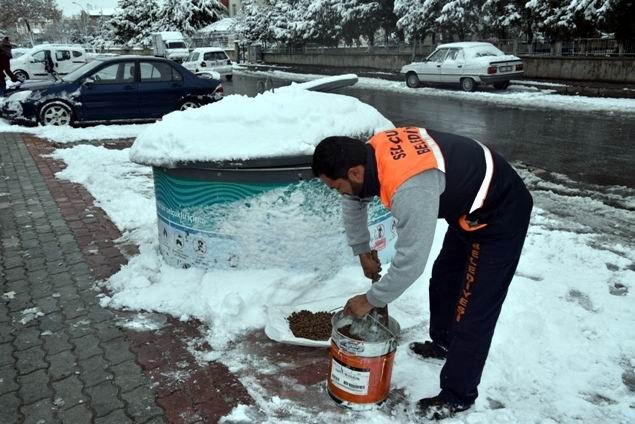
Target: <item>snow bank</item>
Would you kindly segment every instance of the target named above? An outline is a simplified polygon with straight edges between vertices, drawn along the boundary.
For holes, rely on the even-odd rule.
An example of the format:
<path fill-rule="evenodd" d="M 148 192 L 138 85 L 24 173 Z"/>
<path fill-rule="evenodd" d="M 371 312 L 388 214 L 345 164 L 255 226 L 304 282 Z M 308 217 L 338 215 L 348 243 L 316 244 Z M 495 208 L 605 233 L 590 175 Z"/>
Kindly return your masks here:
<path fill-rule="evenodd" d="M 304 401 L 289 400 L 284 393 L 270 391 L 258 380 L 260 373 L 274 373 L 288 365 L 251 354 L 240 341 L 245 333 L 264 327 L 267 308 L 273 305 L 295 305 L 340 296 L 342 306 L 349 296 L 366 291 L 369 285 L 351 255 L 348 263 L 328 278 L 318 278 L 314 272 L 291 269 L 300 255 L 313 255 L 315 263 L 325 259 L 295 221 L 284 223 L 307 241 L 305 248 L 288 257 L 289 265 L 246 270 L 182 270 L 167 266 L 161 259 L 156 238 L 151 177 L 146 167 L 131 164 L 125 152 L 109 152 L 90 145 L 56 151 L 55 157 L 64 159 L 69 166 L 58 176 L 83 183 L 119 228 L 140 245 L 140 253 L 108 281 L 113 296 L 101 299 L 104 306 L 167 313 L 183 319 L 198 318 L 208 327 L 206 337 L 214 350 L 208 360 L 220 360 L 240 379 L 255 400 L 255 405 L 238 407 L 221 422 L 280 422 L 281 414 L 286 422 L 373 423 L 413 423 L 410 411 L 418 398 L 437 394 L 441 362 L 419 360 L 408 353 L 408 342 L 427 338 L 428 318 L 427 283 L 432 265 L 391 307 L 391 313 L 404 329 L 395 361 L 392 383 L 394 389 L 402 389 L 405 398 L 397 411 L 381 410 L 356 415 L 314 407 L 316 398 L 327 397 L 318 387 L 305 387 Z M 626 244 L 604 242 L 590 229 L 569 228 L 571 215 L 563 221 L 549 214 L 537 203 L 520 264 L 503 309 L 479 390 L 481 394 L 474 408 L 451 422 L 470 423 L 635 422 L 632 388 L 625 383 L 635 370 L 635 337 L 633 249 L 631 240 L 622 240 Z M 629 212 L 600 204 L 579 203 L 580 216 L 601 215 L 613 219 L 625 216 L 632 222 Z M 446 225 L 439 221 L 431 258 L 439 251 Z M 568 195 L 559 196 L 553 192 L 547 200 L 549 208 L 561 208 Z M 250 208 L 245 208 L 242 223 L 260 215 L 255 201 Z M 262 231 L 287 231 L 279 226 Z M 340 234 L 336 241 L 345 245 L 344 234 Z M 337 209 L 337 201 L 323 205 Z M 125 199 L 125 207 L 117 199 Z"/>
<path fill-rule="evenodd" d="M 291 86 L 251 97 L 236 95 L 229 96 L 221 101 L 196 109 L 171 113 L 139 135 L 131 150 L 131 160 L 142 164 L 169 167 L 180 161 L 200 161 L 239 160 L 312 154 L 315 146 L 325 137 L 339 135 L 365 137 L 381 130 L 392 128 L 393 124 L 374 108 L 352 97 L 341 95 L 307 91 Z"/>
<path fill-rule="evenodd" d="M 49 126 L 27 127 L 15 124 L 9 124 L 5 119 L 0 119 L 0 133 L 28 133 L 50 141 L 63 144 L 81 141 L 100 140 L 113 140 L 137 137 L 141 132 L 151 124 L 111 125 L 99 125 L 91 127 L 80 127 L 76 128 L 68 126 Z"/>

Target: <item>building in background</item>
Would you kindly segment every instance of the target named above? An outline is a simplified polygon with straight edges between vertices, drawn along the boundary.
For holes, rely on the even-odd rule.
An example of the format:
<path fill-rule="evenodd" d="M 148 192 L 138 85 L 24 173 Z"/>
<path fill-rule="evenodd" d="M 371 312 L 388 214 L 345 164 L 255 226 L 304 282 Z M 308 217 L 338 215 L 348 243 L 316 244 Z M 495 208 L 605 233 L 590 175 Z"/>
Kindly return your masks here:
<path fill-rule="evenodd" d="M 236 23 L 236 19 L 232 18 L 224 18 L 205 27 L 197 31 L 191 38 L 191 47 L 219 47 L 228 50 L 235 50 L 235 45 L 234 44 L 238 39 L 235 29 Z"/>
<path fill-rule="evenodd" d="M 117 8 L 106 8 L 102 9 L 92 8 L 87 10 L 87 12 L 91 25 L 95 27 L 99 27 L 102 23 L 109 20 L 113 18 L 113 17 L 117 11 Z"/>

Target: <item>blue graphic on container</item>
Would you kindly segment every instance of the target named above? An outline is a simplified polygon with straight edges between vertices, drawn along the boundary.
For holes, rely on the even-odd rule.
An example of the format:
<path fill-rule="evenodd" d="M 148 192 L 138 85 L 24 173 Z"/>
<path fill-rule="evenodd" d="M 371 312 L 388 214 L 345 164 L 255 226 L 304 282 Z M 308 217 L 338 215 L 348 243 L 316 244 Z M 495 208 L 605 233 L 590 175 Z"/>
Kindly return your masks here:
<path fill-rule="evenodd" d="M 217 204 L 228 203 L 244 199 L 286 185 L 281 183 L 237 183 L 190 179 L 179 177 L 170 176 L 163 170 L 159 168 L 154 168 L 154 179 L 157 208 L 159 218 L 182 226 L 195 228 L 199 230 L 211 229 L 213 222 L 209 222 L 206 217 L 186 212 Z"/>
<path fill-rule="evenodd" d="M 153 168 L 156 202 L 157 208 L 160 251 L 166 263 L 176 267 L 185 268 L 194 267 L 206 269 L 213 267 L 237 267 L 239 259 L 239 253 L 236 245 L 231 236 L 215 232 L 217 222 L 203 211 L 210 206 L 238 201 L 284 185 L 277 183 L 254 183 L 246 184 L 205 180 L 171 176 L 163 169 Z"/>
<path fill-rule="evenodd" d="M 240 202 L 241 206 L 249 203 L 248 199 L 268 191 L 294 184 L 284 183 L 268 183 L 258 182 L 242 183 L 214 181 L 212 172 L 209 179 L 191 178 L 180 175 L 170 175 L 162 168 L 153 168 L 157 214 L 160 252 L 165 261 L 170 265 L 181 268 L 195 267 L 204 269 L 215 268 L 235 267 L 240 265 L 240 249 L 234 235 L 220 232 L 219 225 L 223 219 L 222 215 L 208 212 L 215 207 Z M 371 248 L 377 250 L 382 263 L 389 263 L 394 255 L 394 244 L 396 237 L 394 220 L 388 211 L 381 206 L 379 202 L 373 202 L 369 210 L 369 227 Z"/>

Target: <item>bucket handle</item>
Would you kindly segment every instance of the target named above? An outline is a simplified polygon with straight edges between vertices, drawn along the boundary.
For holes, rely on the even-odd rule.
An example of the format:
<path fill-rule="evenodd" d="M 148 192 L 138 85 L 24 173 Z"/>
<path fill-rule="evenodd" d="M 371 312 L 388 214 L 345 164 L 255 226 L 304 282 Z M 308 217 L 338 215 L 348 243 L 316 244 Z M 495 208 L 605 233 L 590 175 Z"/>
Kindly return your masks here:
<path fill-rule="evenodd" d="M 365 315 L 369 317 L 373 320 L 381 327 L 387 332 L 396 340 L 397 336 L 388 328 L 384 325 L 376 318 L 371 314 L 369 313 Z M 343 307 L 337 307 L 335 308 L 328 311 L 329 312 L 338 312 L 344 309 Z"/>
<path fill-rule="evenodd" d="M 376 318 L 371 314 L 367 314 L 371 319 L 375 321 L 376 325 L 377 324 L 390 334 L 396 339 L 397 337 L 391 330 L 384 325 Z"/>

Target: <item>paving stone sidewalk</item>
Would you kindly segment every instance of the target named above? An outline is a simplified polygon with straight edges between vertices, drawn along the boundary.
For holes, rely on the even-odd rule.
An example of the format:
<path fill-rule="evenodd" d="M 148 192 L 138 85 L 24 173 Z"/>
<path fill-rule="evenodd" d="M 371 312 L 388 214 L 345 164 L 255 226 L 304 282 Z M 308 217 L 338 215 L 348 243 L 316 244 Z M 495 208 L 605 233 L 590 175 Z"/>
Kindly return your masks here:
<path fill-rule="evenodd" d="M 252 402 L 245 388 L 220 364 L 198 364 L 186 349 L 185 342 L 200 339 L 197 322 L 182 323 L 169 319 L 160 331 L 135 332 L 120 328 L 116 322 L 127 314 L 101 308 L 96 297 L 100 293 L 95 283 L 110 276 L 127 262 L 126 256 L 137 253 L 134 246 L 121 246 L 115 242 L 121 235 L 83 187 L 55 179 L 54 173 L 63 168 L 63 164 L 46 157 L 53 149 L 49 144 L 30 136 L 15 134 L 0 134 L 0 423 L 72 423 L 214 423 L 239 403 L 248 404 Z M 171 377 L 185 369 L 187 375 L 176 380 Z"/>

